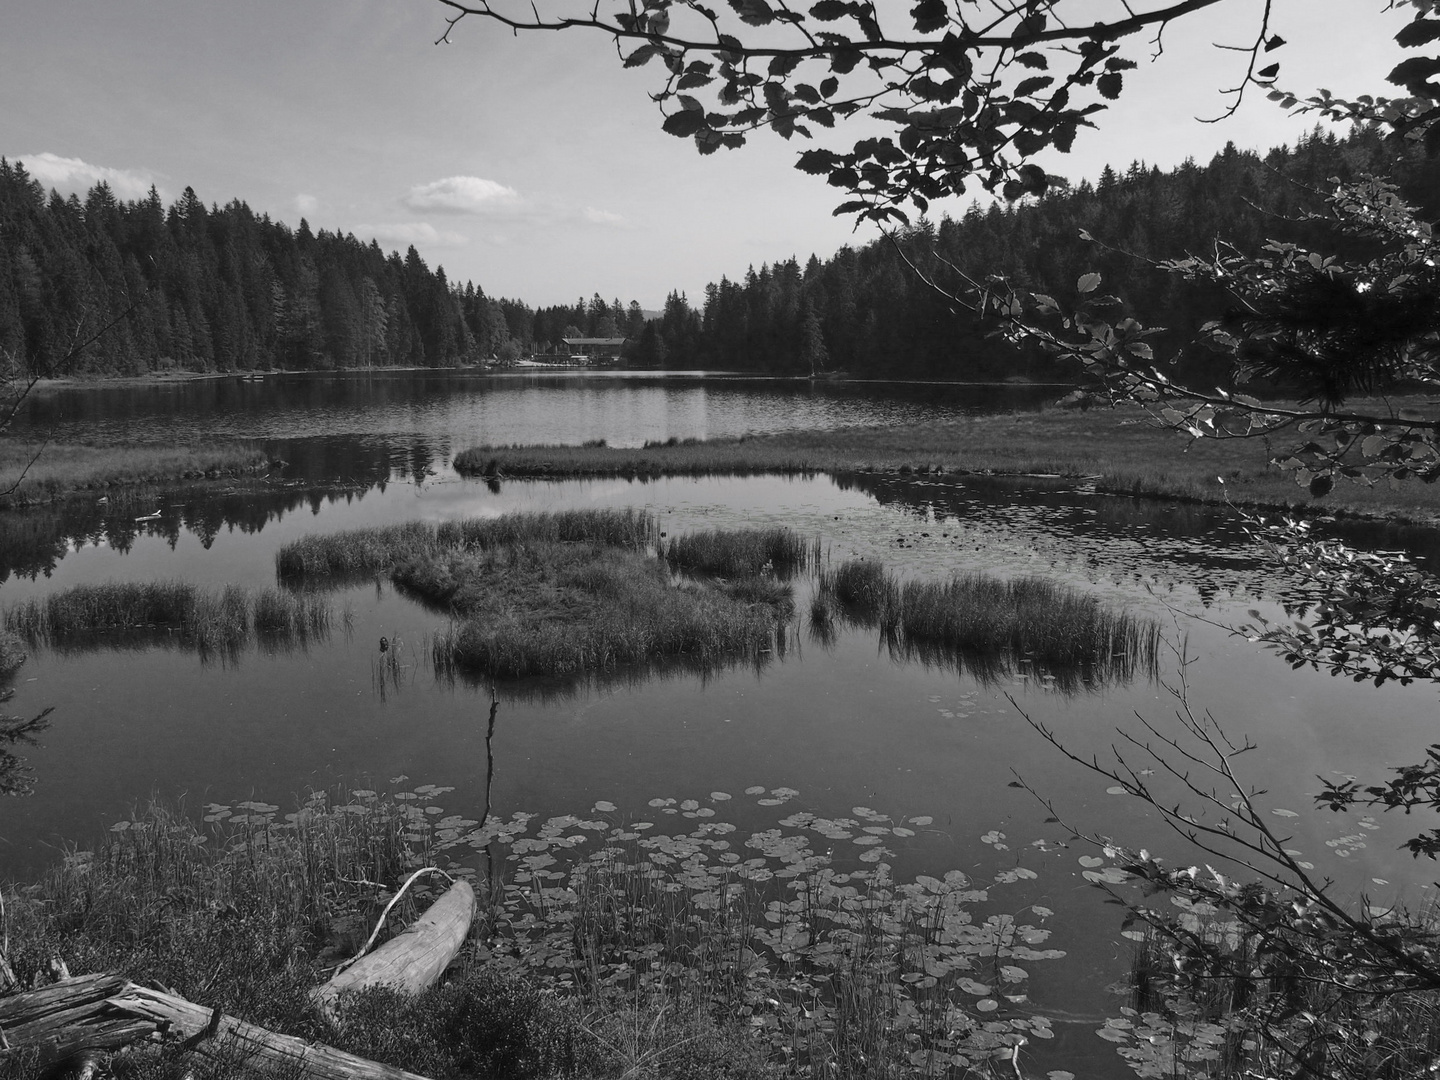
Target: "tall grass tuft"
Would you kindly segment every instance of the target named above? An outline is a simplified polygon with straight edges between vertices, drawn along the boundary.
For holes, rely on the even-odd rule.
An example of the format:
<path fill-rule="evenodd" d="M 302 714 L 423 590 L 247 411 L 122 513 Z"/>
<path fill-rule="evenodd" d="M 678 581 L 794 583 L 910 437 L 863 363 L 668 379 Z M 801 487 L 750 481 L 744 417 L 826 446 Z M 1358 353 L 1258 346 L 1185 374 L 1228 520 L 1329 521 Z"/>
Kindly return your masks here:
<path fill-rule="evenodd" d="M 617 508 L 513 513 L 494 518 L 472 519 L 442 523 L 437 530 L 437 540 L 442 547 L 457 546 L 469 549 L 485 549 L 499 546 L 532 543 L 583 543 L 642 549 L 654 547 L 659 541 L 659 525 L 653 514 L 632 508 Z"/>
<path fill-rule="evenodd" d="M 853 623 L 879 627 L 895 650 L 928 662 L 959 663 L 977 677 L 986 680 L 1013 675 L 1021 665 L 1033 665 L 1035 672 L 1063 689 L 1078 688 L 1094 679 L 1126 679 L 1156 670 L 1161 637 L 1157 622 L 1109 607 L 1069 587 L 1034 576 L 1006 580 L 979 574 L 961 574 L 946 582 L 898 581 L 877 562 L 854 560 L 821 571 L 811 614 L 812 627 L 823 626 L 836 610 Z"/>
<path fill-rule="evenodd" d="M 13 677 L 27 657 L 23 642 L 17 634 L 8 630 L 0 630 L 0 683 L 5 683 Z"/>
<path fill-rule="evenodd" d="M 819 576 L 818 595 L 825 598 L 833 598 L 856 620 L 867 623 L 884 621 L 889 613 L 894 609 L 898 599 L 898 590 L 895 582 L 878 562 L 862 560 L 849 560 L 836 567 L 823 569 Z"/>
<path fill-rule="evenodd" d="M 679 657 L 703 664 L 759 653 L 773 647 L 778 623 L 789 615 L 790 592 L 786 586 L 764 590 L 764 595 L 735 597 L 703 583 L 672 583 L 662 563 L 635 552 L 587 544 L 551 544 L 499 548 L 401 567 L 396 574 L 397 584 L 450 608 L 464 620 L 434 640 L 434 659 L 439 670 L 458 669 L 509 679 L 540 675 L 566 676 Z"/>
<path fill-rule="evenodd" d="M 429 559 L 446 552 L 481 550 L 507 545 L 534 543 L 594 543 L 643 549 L 656 545 L 660 535 L 654 516 L 633 508 L 514 513 L 494 518 L 473 518 L 437 525 L 421 522 L 305 537 L 282 547 L 275 558 L 280 579 L 293 582 L 312 577 L 351 577 L 389 572 L 398 566 Z"/>
<path fill-rule="evenodd" d="M 239 649 L 254 639 L 269 645 L 301 644 L 329 633 L 330 607 L 320 598 L 284 594 L 272 589 L 253 592 L 232 585 L 215 592 L 187 582 L 111 583 L 77 586 L 8 607 L 4 614 L 4 627 L 34 645 L 58 646 L 94 641 L 103 635 L 107 640 L 142 638 L 159 632 L 178 633 L 180 642 L 203 652 Z"/>
<path fill-rule="evenodd" d="M 761 530 L 714 530 L 690 534 L 670 539 L 663 550 L 664 558 L 673 565 L 686 570 L 735 578 L 755 576 L 768 571 L 783 580 L 817 562 L 817 541 L 807 542 L 787 528 L 777 527 Z"/>

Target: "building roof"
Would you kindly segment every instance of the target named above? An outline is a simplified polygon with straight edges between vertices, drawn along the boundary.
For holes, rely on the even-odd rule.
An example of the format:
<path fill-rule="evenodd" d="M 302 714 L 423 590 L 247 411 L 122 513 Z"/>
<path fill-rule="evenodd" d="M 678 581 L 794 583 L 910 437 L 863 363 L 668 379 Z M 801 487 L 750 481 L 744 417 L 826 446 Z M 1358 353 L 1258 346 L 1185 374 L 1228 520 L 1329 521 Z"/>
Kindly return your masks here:
<path fill-rule="evenodd" d="M 580 346 L 613 347 L 623 345 L 628 339 L 624 337 L 616 338 L 561 338 L 562 342 L 568 346 Z"/>

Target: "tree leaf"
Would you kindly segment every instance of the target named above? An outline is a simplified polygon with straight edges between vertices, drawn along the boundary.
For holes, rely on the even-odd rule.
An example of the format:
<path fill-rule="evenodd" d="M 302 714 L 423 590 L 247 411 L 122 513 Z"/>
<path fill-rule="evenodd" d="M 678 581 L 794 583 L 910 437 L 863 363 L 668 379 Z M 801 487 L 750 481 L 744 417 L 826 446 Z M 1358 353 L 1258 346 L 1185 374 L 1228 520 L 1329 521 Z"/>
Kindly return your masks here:
<path fill-rule="evenodd" d="M 1078 293 L 1085 294 L 1093 292 L 1101 283 L 1102 279 L 1100 274 L 1093 272 L 1082 275 L 1077 281 L 1076 288 Z"/>

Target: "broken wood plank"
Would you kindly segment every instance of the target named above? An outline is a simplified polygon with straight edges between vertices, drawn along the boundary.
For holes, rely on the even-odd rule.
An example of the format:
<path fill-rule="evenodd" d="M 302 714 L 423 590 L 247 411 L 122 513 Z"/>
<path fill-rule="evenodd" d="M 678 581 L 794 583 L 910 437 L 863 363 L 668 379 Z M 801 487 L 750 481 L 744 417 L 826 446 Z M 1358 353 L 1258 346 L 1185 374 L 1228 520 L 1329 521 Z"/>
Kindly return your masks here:
<path fill-rule="evenodd" d="M 311 998 L 322 1012 L 334 1021 L 336 1000 L 344 993 L 382 985 L 406 993 L 417 993 L 435 984 L 462 947 L 474 918 L 476 903 L 472 887 L 462 880 L 454 883 L 424 914 L 398 935 L 372 952 L 360 958 L 311 993 Z"/>

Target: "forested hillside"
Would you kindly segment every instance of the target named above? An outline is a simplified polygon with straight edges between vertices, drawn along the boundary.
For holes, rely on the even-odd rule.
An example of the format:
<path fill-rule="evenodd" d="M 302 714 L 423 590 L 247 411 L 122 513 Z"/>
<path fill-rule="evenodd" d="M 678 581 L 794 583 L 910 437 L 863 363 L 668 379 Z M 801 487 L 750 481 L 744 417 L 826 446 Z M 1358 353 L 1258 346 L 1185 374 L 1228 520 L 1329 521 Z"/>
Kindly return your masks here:
<path fill-rule="evenodd" d="M 630 363 L 650 368 L 709 368 L 791 374 L 840 369 L 860 377 L 977 379 L 1064 377 L 1041 355 L 1020 355 L 920 281 L 889 240 L 843 248 L 830 259 L 784 260 L 708 286 L 698 309 L 678 291 L 669 295 L 661 318 L 646 321 L 639 304 L 593 298 L 540 310 L 449 281 L 411 249 L 403 256 L 345 235 L 272 221 L 239 201 L 207 208 L 189 189 L 168 209 L 153 190 L 147 199 L 121 203 L 103 183 L 82 199 L 47 193 L 17 164 L 0 159 L 0 360 L 12 356 L 25 371 L 46 371 L 82 337 L 124 314 L 73 366 L 77 374 L 139 374 L 155 370 L 331 369 L 391 365 L 442 366 L 551 350 L 563 336 L 631 337 Z M 1208 251 L 1219 237 L 1254 252 L 1272 237 L 1350 256 L 1345 240 L 1298 216 L 1322 202 L 1331 178 L 1391 172 L 1432 221 L 1440 210 L 1440 161 L 1395 160 L 1396 148 L 1368 130 L 1341 139 L 1318 131 L 1295 146 L 1259 154 L 1228 147 L 1203 167 L 1190 160 L 1168 173 L 1139 163 L 1038 199 L 972 208 L 958 220 L 922 221 L 899 239 L 909 258 L 929 270 L 949 261 L 976 279 L 997 273 L 1034 291 L 1066 294 L 1081 273 L 1097 269 L 1143 323 L 1170 328 L 1156 350 L 1170 356 L 1227 303 L 1219 291 L 1199 289 L 1145 262 Z M 1206 355 L 1185 355 L 1180 364 L 1186 375 L 1205 374 Z M 1116 251 L 1083 241 L 1082 229 Z"/>
<path fill-rule="evenodd" d="M 1293 149 L 1281 147 L 1263 155 L 1228 147 L 1205 166 L 1189 160 L 1169 173 L 1137 162 L 1121 173 L 1107 168 L 1096 185 L 1086 182 L 1041 198 L 969 210 L 960 220 L 921 221 L 900 241 L 912 260 L 931 271 L 946 260 L 978 280 L 997 273 L 1030 290 L 1070 296 L 1078 275 L 1096 269 L 1143 323 L 1170 328 L 1157 345 L 1157 355 L 1168 357 L 1227 305 L 1224 294 L 1197 288 L 1144 262 L 1210 251 L 1218 236 L 1252 252 L 1274 237 L 1326 251 L 1356 254 L 1323 226 L 1295 220 L 1305 208 L 1320 208 L 1332 178 L 1349 179 L 1362 172 L 1392 173 L 1431 221 L 1440 209 L 1440 161 L 1396 161 L 1396 147 L 1371 131 L 1357 130 L 1344 139 L 1316 131 Z M 825 262 L 813 256 L 803 265 L 791 258 L 709 286 L 698 310 L 679 295 L 671 295 L 663 318 L 650 324 L 637 349 L 637 359 L 647 363 L 795 373 L 837 368 L 862 377 L 989 379 L 1056 376 L 1043 355 L 1019 356 L 966 312 L 956 313 L 915 275 L 888 240 L 844 249 Z M 1227 364 L 1204 355 L 1185 355 L 1180 365 L 1197 375 L 1212 361 L 1218 378 Z M 1142 258 L 1105 251 L 1081 238 L 1082 229 L 1106 245 Z"/>
<path fill-rule="evenodd" d="M 153 188 L 146 199 L 122 203 L 101 183 L 83 199 L 48 193 L 17 163 L 0 159 L 0 364 L 11 359 L 24 372 L 47 372 L 79 342 L 115 319 L 114 326 L 81 354 L 67 373 L 131 375 L 157 370 L 232 371 L 278 368 L 308 370 L 390 365 L 439 366 L 548 348 L 564 336 L 621 336 L 644 325 L 639 305 L 593 299 L 535 311 L 522 302 L 489 297 L 478 286 L 451 284 L 441 268 L 429 269 L 412 246 L 404 257 L 348 235 L 312 230 L 303 219 L 295 230 L 236 201 L 207 208 L 190 188 L 168 209 Z"/>

